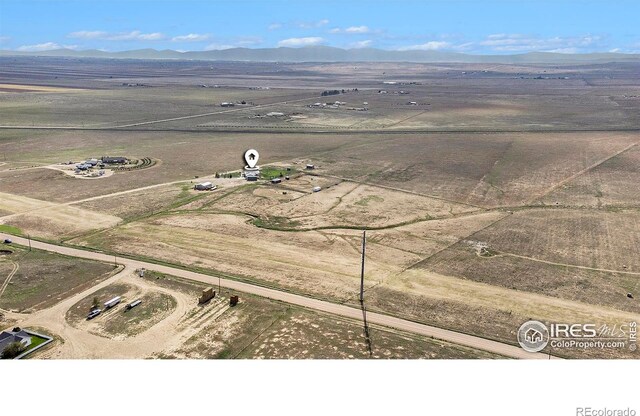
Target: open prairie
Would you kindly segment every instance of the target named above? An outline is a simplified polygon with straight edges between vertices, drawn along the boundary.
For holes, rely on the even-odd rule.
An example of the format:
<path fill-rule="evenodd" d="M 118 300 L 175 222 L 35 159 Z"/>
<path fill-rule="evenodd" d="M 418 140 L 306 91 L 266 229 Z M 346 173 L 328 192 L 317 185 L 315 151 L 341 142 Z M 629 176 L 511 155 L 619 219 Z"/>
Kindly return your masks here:
<path fill-rule="evenodd" d="M 363 229 L 367 231 L 364 304 L 369 310 L 516 346 L 517 327 L 531 318 L 546 322 L 591 322 L 613 325 L 640 320 L 640 193 L 640 87 L 637 64 L 543 65 L 357 63 L 353 64 L 203 62 L 0 57 L 0 230 L 102 253 L 170 265 L 358 308 Z M 77 276 L 59 289 L 82 288 L 83 292 L 35 315 L 7 314 L 7 322 L 33 322 L 77 340 L 51 354 L 55 357 L 91 356 L 91 345 L 99 346 L 99 357 L 256 358 L 339 358 L 364 357 L 487 358 L 495 355 L 381 326 L 372 326 L 368 340 L 362 337 L 362 322 L 246 295 L 247 302 L 230 310 L 227 293 L 201 308 L 195 302 L 204 285 L 158 274 L 139 278 L 130 270 L 104 280 L 107 272 L 97 267 L 94 274 Z M 115 169 L 112 175 L 84 181 L 46 166 L 115 155 L 147 162 L 139 168 Z M 93 298 L 143 299 L 144 307 L 127 315 L 111 311 L 89 322 L 84 319 Z M 14 282 L 0 299 L 0 307 L 15 309 L 12 292 L 31 281 L 13 271 L 12 255 L 0 257 L 0 280 Z M 638 358 L 637 350 L 547 350 L 543 352 L 570 358 Z M 255 183 L 241 178 L 244 151 L 257 148 L 264 177 Z M 166 329 L 176 338 L 156 349 L 143 344 Z M 217 189 L 197 192 L 193 186 L 210 180 Z M 281 184 L 268 181 L 282 172 Z M 131 345 L 126 355 L 118 346 Z"/>

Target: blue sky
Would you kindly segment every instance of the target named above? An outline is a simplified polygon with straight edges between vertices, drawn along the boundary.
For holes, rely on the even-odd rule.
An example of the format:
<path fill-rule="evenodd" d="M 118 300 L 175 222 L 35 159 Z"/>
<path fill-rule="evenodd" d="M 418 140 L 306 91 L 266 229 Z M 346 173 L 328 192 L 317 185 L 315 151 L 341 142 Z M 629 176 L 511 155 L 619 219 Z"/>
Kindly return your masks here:
<path fill-rule="evenodd" d="M 470 1 L 456 0 L 442 1 L 351 1 L 347 0 L 285 1 L 278 0 L 194 1 L 187 0 L 67 1 L 0 0 L 0 49 L 38 51 L 62 48 L 116 51 L 146 48 L 182 50 L 204 50 L 237 47 L 261 48 L 265 47 L 323 45 L 347 48 L 371 47 L 402 50 L 408 49 L 441 50 L 480 54 L 499 54 L 547 51 L 574 53 L 615 51 L 640 53 L 640 1 L 541 0 L 537 1 L 500 0 Z"/>

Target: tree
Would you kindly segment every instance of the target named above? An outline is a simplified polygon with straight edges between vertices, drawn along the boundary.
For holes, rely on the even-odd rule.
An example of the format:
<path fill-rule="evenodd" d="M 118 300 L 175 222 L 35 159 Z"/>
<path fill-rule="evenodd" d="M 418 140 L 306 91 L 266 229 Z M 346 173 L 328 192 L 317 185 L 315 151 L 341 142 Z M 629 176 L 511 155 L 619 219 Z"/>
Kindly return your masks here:
<path fill-rule="evenodd" d="M 15 342 L 11 343 L 3 350 L 1 358 L 4 359 L 11 359 L 16 357 L 26 350 L 26 348 L 19 342 Z"/>
<path fill-rule="evenodd" d="M 99 307 L 99 300 L 97 296 L 96 295 L 93 299 L 92 306 L 92 310 L 100 308 Z"/>

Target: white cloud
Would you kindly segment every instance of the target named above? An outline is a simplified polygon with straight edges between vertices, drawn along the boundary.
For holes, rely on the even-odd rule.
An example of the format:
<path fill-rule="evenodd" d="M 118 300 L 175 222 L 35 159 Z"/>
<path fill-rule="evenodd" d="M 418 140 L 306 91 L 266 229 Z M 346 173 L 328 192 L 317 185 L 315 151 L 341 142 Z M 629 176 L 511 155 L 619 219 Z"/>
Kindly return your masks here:
<path fill-rule="evenodd" d="M 371 29 L 367 26 L 363 25 L 361 26 L 352 26 L 345 28 L 338 28 L 340 27 L 333 28 L 329 30 L 329 33 L 336 34 L 342 33 L 349 34 L 364 34 L 372 32 Z"/>
<path fill-rule="evenodd" d="M 399 50 L 439 50 L 453 47 L 452 43 L 441 41 L 430 41 L 423 44 L 413 45 L 399 48 Z"/>
<path fill-rule="evenodd" d="M 303 37 L 301 38 L 291 38 L 282 40 L 278 42 L 278 47 L 294 47 L 311 46 L 320 44 L 324 42 L 324 39 L 320 37 Z"/>
<path fill-rule="evenodd" d="M 185 35 L 181 35 L 173 37 L 171 40 L 175 42 L 198 42 L 208 40 L 211 36 L 207 34 L 199 34 L 192 33 Z"/>
<path fill-rule="evenodd" d="M 137 30 L 136 31 L 115 33 L 111 33 L 102 31 L 83 31 L 73 32 L 67 35 L 69 38 L 73 38 L 91 40 L 127 41 L 153 41 L 162 40 L 167 37 L 163 34 L 158 32 L 150 33 L 143 33 Z"/>
<path fill-rule="evenodd" d="M 344 30 L 345 33 L 358 34 L 366 33 L 370 32 L 368 27 L 363 25 L 364 26 L 353 26 L 349 27 Z"/>
<path fill-rule="evenodd" d="M 276 30 L 281 28 L 284 26 L 280 23 L 273 23 L 268 26 L 268 30 Z"/>
<path fill-rule="evenodd" d="M 373 41 L 371 40 L 364 40 L 362 41 L 354 42 L 349 45 L 349 47 L 357 49 L 360 48 L 365 48 L 370 47 L 373 43 Z"/>
<path fill-rule="evenodd" d="M 601 45 L 604 39 L 600 36 L 589 35 L 572 37 L 553 37 L 543 38 L 521 34 L 493 34 L 486 37 L 485 40 L 478 42 L 479 46 L 488 48 L 493 51 L 502 52 L 519 52 L 544 51 L 562 53 L 579 53 L 591 48 Z"/>
<path fill-rule="evenodd" d="M 0 43 L 5 43 L 10 41 L 11 39 L 11 37 L 7 36 L 0 36 Z"/>
<path fill-rule="evenodd" d="M 18 51 L 34 52 L 47 51 L 61 49 L 76 49 L 78 45 L 61 45 L 57 43 L 53 42 L 48 42 L 44 43 L 31 45 L 24 45 L 17 48 Z"/>

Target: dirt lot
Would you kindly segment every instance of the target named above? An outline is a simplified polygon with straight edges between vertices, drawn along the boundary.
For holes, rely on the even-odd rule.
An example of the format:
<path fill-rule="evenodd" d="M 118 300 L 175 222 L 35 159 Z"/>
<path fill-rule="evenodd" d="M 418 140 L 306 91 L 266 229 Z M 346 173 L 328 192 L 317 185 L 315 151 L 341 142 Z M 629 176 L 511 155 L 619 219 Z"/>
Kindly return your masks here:
<path fill-rule="evenodd" d="M 114 272 L 114 265 L 72 258 L 37 250 L 29 251 L 25 248 L 20 248 L 14 245 L 11 249 L 14 253 L 8 256 L 0 256 L 1 274 L 3 283 L 8 274 L 8 263 L 13 262 L 19 266 L 0 298 L 0 308 L 22 312 L 30 312 L 45 309 L 110 277 Z"/>
<path fill-rule="evenodd" d="M 176 301 L 171 295 L 153 290 L 147 290 L 146 284 L 144 287 L 130 284 L 117 283 L 94 292 L 71 307 L 66 315 L 68 321 L 76 327 L 107 338 L 120 339 L 136 335 L 162 321 L 176 309 Z M 98 300 L 99 307 L 104 310 L 101 314 L 89 321 L 85 319 L 93 304 L 94 298 Z M 122 296 L 122 303 L 106 311 L 103 304 L 116 296 Z M 130 310 L 126 310 L 125 305 L 136 300 L 142 300 L 141 304 Z"/>

